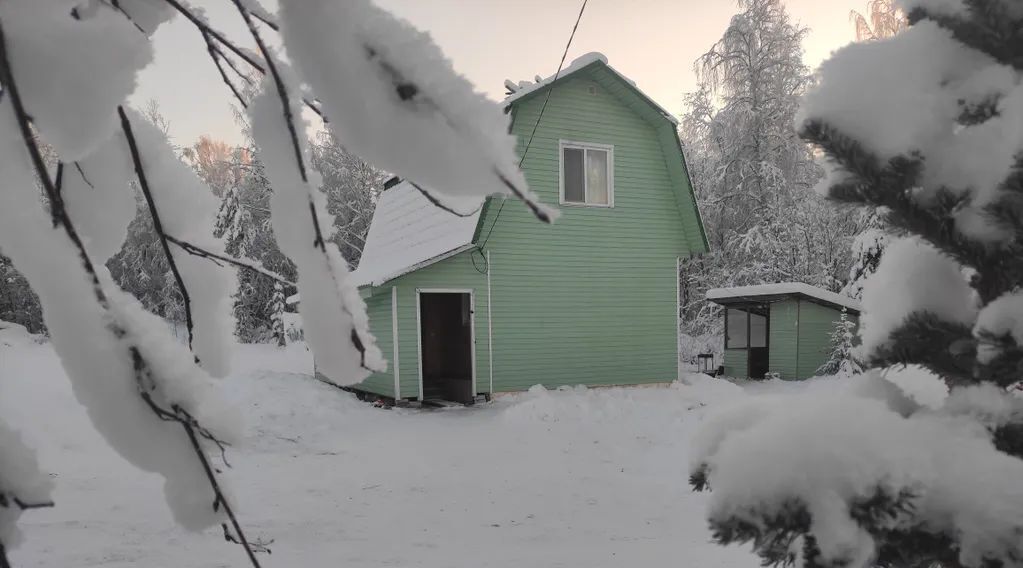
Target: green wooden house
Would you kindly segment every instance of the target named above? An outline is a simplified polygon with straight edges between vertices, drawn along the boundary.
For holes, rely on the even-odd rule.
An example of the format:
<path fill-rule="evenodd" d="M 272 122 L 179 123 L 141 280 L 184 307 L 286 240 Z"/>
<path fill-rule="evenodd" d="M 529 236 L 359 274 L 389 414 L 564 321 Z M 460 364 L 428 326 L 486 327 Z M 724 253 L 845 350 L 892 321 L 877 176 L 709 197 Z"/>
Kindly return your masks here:
<path fill-rule="evenodd" d="M 774 284 L 712 289 L 705 294 L 708 299 L 724 307 L 725 335 L 724 374 L 729 377 L 762 379 L 769 373 L 776 373 L 780 378 L 788 380 L 810 378 L 828 359 L 832 349 L 831 336 L 844 310 L 851 321 L 858 322 L 860 311 L 859 303 L 854 299 L 803 283 L 780 283 Z"/>
<path fill-rule="evenodd" d="M 681 258 L 709 250 L 677 133 L 677 121 L 596 53 L 574 61 L 557 79 L 507 85 L 512 92 L 505 102 L 521 154 L 549 90 L 554 88 L 522 167 L 530 187 L 545 203 L 558 204 L 563 215 L 552 225 L 541 224 L 515 199 L 489 198 L 477 213 L 461 218 L 432 205 L 409 183 L 393 179 L 381 194 L 359 266 L 354 275 L 367 304 L 372 330 L 389 361 L 389 371 L 371 375 L 355 389 L 396 399 L 469 402 L 495 393 L 526 390 L 533 385 L 622 385 L 674 381 L 678 371 L 678 263 Z M 472 211 L 472 204 L 451 203 L 457 210 Z"/>

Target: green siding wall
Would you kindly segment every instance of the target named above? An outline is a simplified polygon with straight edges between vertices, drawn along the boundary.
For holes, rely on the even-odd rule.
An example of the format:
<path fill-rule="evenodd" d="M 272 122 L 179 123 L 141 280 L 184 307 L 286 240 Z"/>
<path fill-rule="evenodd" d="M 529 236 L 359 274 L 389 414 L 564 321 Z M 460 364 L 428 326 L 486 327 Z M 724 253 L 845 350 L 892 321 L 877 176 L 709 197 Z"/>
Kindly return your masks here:
<path fill-rule="evenodd" d="M 518 200 L 493 198 L 485 209 L 477 240 L 491 256 L 494 391 L 521 391 L 541 382 L 544 386 L 629 384 L 672 381 L 677 375 L 676 258 L 702 248 L 698 224 L 686 231 L 686 222 L 693 222 L 695 214 L 682 218 L 668 163 L 680 157 L 665 152 L 654 126 L 590 76 L 582 74 L 561 81 L 552 95 L 522 167 L 532 190 L 547 204 L 559 205 L 559 139 L 614 145 L 614 208 L 561 206 L 561 218 L 553 225 L 540 224 Z M 490 368 L 487 321 L 487 277 L 476 270 L 467 251 L 374 288 L 372 293 L 388 295 L 391 286 L 397 286 L 401 397 L 418 397 L 418 352 L 415 288 L 472 288 L 476 291 L 475 310 L 477 392 L 489 392 Z M 511 133 L 518 136 L 521 155 L 543 101 L 543 95 L 516 102 Z M 362 385 L 365 389 L 382 388 L 374 375 Z M 373 318 L 373 332 L 384 328 Z"/>
<path fill-rule="evenodd" d="M 373 373 L 356 387 L 366 391 L 391 397 L 394 397 L 394 388 L 393 375 L 394 369 L 392 359 L 393 343 L 391 307 L 391 297 L 388 289 L 381 288 L 379 294 L 365 299 L 368 314 L 371 324 L 371 331 L 375 337 L 378 346 L 388 362 L 388 370 L 383 373 Z"/>
<path fill-rule="evenodd" d="M 842 313 L 838 310 L 805 300 L 800 300 L 799 313 L 799 336 L 797 373 L 799 378 L 808 378 L 817 374 L 817 369 L 826 362 L 832 348 L 831 343 L 831 336 Z"/>
<path fill-rule="evenodd" d="M 386 329 L 388 349 L 383 352 L 391 369 L 394 365 L 391 344 L 390 301 L 391 288 L 396 287 L 398 309 L 400 398 L 419 398 L 419 380 L 417 300 L 417 289 L 457 288 L 473 290 L 474 294 L 474 324 L 475 328 L 477 393 L 489 392 L 489 368 L 487 322 L 487 292 L 486 275 L 477 271 L 468 252 L 464 252 L 398 278 L 372 290 L 373 295 L 366 303 L 371 306 L 378 296 L 388 305 L 386 326 L 381 320 L 382 316 L 370 315 L 371 329 L 382 346 L 380 329 Z M 357 388 L 394 397 L 393 376 L 389 374 L 374 374 Z M 380 379 L 385 376 L 389 382 L 381 385 Z"/>
<path fill-rule="evenodd" d="M 794 299 L 775 302 L 770 305 L 769 340 L 769 371 L 779 373 L 781 379 L 789 380 L 800 378 L 797 370 L 798 326 L 799 301 Z"/>
<path fill-rule="evenodd" d="M 736 378 L 748 378 L 748 351 L 745 349 L 725 349 L 723 358 L 724 370 L 725 376 Z"/>

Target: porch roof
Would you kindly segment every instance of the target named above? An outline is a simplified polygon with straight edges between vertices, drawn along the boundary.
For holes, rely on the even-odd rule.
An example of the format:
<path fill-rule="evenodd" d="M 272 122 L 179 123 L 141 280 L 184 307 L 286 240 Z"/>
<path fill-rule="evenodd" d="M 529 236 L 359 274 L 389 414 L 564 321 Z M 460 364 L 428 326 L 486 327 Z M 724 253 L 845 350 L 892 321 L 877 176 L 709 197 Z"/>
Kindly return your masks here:
<path fill-rule="evenodd" d="M 444 196 L 444 204 L 454 210 L 466 212 L 464 216 L 457 216 L 433 204 L 409 182 L 403 180 L 386 189 L 380 196 L 373 216 L 360 262 L 353 275 L 355 283 L 359 286 L 376 286 L 472 247 L 473 238 L 480 218 L 482 198 L 456 198 Z"/>

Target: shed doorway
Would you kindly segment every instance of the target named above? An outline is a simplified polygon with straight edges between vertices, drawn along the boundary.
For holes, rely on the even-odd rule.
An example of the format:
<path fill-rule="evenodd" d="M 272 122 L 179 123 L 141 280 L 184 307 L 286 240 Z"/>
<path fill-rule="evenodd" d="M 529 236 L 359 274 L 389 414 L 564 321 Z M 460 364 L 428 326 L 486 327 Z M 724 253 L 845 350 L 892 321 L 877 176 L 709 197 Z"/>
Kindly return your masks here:
<path fill-rule="evenodd" d="M 417 295 L 420 349 L 420 383 L 421 401 L 442 406 L 450 402 L 466 404 L 473 401 L 475 393 L 475 372 L 473 295 L 471 291 L 453 290 L 420 290 Z"/>
<path fill-rule="evenodd" d="M 735 304 L 727 307 L 725 328 L 726 341 L 725 346 L 726 350 L 746 350 L 746 377 L 756 379 L 763 379 L 770 369 L 769 348 L 770 309 L 768 304 Z"/>

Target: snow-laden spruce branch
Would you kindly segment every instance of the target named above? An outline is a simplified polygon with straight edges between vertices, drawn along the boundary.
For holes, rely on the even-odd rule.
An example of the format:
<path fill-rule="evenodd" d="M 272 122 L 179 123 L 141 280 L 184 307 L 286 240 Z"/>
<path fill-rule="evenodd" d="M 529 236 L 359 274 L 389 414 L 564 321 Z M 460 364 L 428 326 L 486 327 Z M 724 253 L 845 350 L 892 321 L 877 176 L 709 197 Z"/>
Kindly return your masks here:
<path fill-rule="evenodd" d="M 694 443 L 691 485 L 712 491 L 709 519 L 714 538 L 721 543 L 750 542 L 766 564 L 792 564 L 802 567 L 930 566 L 984 568 L 1019 566 L 1023 555 L 1023 493 L 1018 489 L 1023 470 L 1023 399 L 1017 395 L 1023 364 L 1023 95 L 1023 14 L 1017 2 L 1006 0 L 902 0 L 912 27 L 888 41 L 847 46 L 822 65 L 819 84 L 805 99 L 797 121 L 801 136 L 822 150 L 828 159 L 827 196 L 836 202 L 873 208 L 900 238 L 886 244 L 878 268 L 864 283 L 857 356 L 873 369 L 838 383 L 812 385 L 796 395 L 759 398 L 715 413 Z M 947 390 L 947 397 L 927 404 L 899 378 L 908 374 Z"/>

